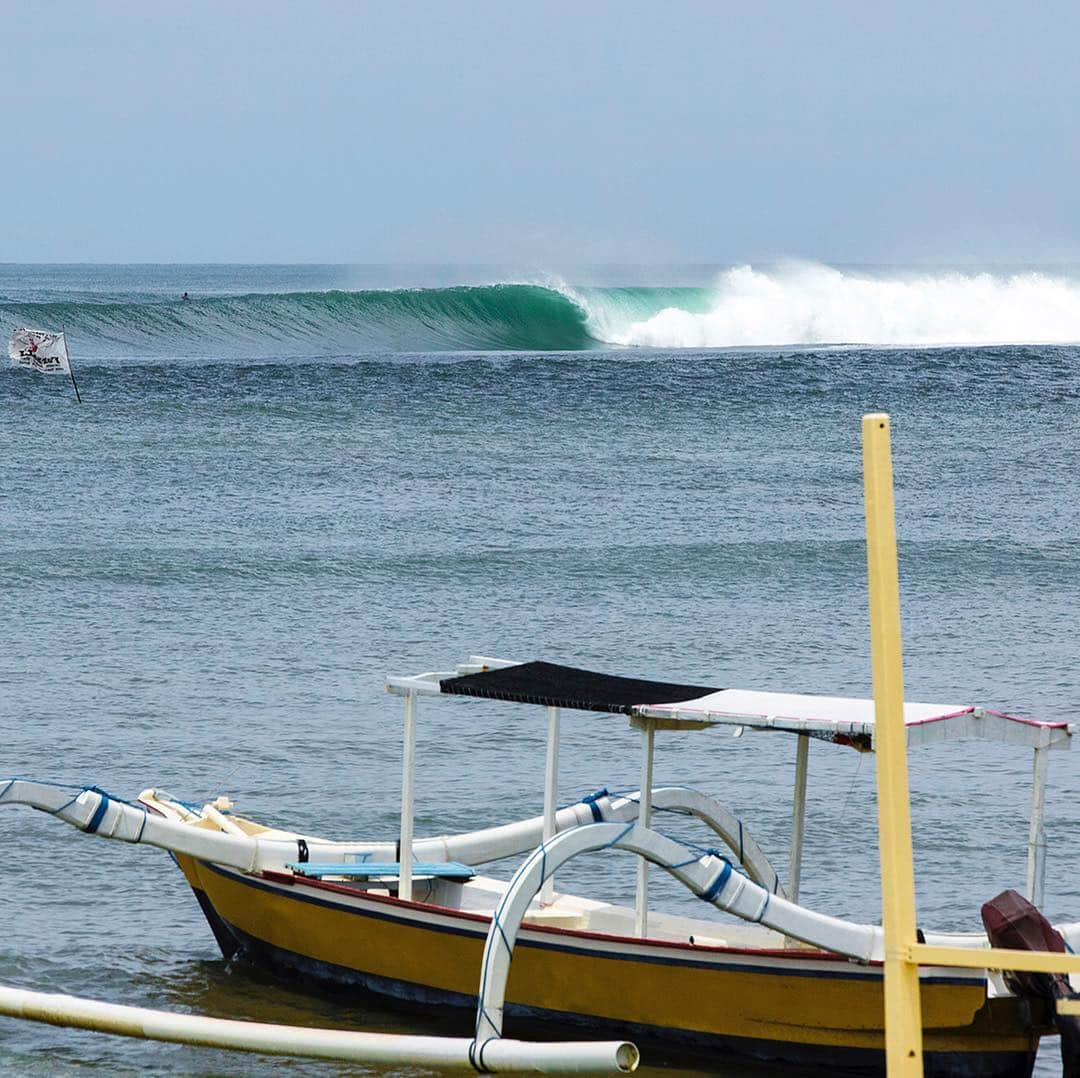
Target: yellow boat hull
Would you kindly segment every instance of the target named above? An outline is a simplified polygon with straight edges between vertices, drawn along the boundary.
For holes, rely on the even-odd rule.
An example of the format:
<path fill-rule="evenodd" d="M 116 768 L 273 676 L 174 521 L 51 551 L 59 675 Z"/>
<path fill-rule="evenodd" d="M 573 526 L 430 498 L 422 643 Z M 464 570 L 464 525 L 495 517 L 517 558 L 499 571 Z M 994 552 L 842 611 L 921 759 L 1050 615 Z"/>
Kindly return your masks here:
<path fill-rule="evenodd" d="M 884 1063 L 882 970 L 816 951 L 756 951 L 624 938 L 543 926 L 526 926 L 515 948 L 507 992 L 508 1026 L 523 1017 L 603 1029 L 646 1042 L 657 1041 L 705 1052 L 735 1052 L 759 1058 L 881 1071 Z M 277 873 L 254 876 L 177 856 L 226 955 L 236 952 L 284 973 L 374 992 L 403 1002 L 475 1007 L 481 958 L 489 925 L 487 917 Z M 984 977 L 964 971 L 926 970 L 920 982 L 928 1072 L 944 1076 L 1028 1075 L 1047 1015 L 1032 1016 L 1027 1003 L 1012 997 L 987 1000 Z"/>

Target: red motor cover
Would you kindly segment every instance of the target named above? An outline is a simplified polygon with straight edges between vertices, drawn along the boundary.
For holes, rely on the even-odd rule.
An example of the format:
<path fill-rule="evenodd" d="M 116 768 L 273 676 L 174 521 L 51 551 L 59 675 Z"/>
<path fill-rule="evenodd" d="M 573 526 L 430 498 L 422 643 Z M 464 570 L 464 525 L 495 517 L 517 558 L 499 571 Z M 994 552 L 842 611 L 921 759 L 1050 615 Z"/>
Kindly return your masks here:
<path fill-rule="evenodd" d="M 1013 890 L 1006 890 L 982 906 L 980 915 L 992 946 L 1013 949 L 1064 953 L 1066 949 L 1062 936 L 1032 903 Z M 1039 996 L 1045 998 L 1057 998 L 1071 994 L 1067 979 L 1061 975 L 1013 971 L 1008 974 L 1008 978 L 1022 994 Z"/>
<path fill-rule="evenodd" d="M 1063 938 L 1034 905 L 1013 890 L 1007 890 L 985 904 L 981 911 L 983 923 L 992 946 L 1012 949 L 1063 953 L 1068 950 Z M 1075 998 L 1066 975 L 1011 971 L 1005 974 L 1012 989 L 1022 995 L 1040 997 L 1049 1001 L 1050 1012 L 1059 1033 L 1063 1078 L 1080 1078 L 1080 1019 L 1074 1016 L 1057 1014 L 1055 1000 Z M 1034 1065 L 1033 1052 L 1029 1061 Z"/>

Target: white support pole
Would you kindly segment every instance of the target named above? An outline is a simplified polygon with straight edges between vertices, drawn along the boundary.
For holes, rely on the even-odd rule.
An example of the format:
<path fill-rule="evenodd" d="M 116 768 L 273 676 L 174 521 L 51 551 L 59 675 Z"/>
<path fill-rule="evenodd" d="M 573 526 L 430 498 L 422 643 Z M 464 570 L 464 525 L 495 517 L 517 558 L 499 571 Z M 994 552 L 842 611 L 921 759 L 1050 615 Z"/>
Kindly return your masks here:
<path fill-rule="evenodd" d="M 805 819 L 806 792 L 809 744 L 810 739 L 807 733 L 799 733 L 797 740 L 795 779 L 794 783 L 789 868 L 788 897 L 793 903 L 798 901 L 801 874 L 801 868 Z"/>
<path fill-rule="evenodd" d="M 1049 746 L 1039 746 L 1034 751 L 1032 794 L 1028 846 L 1026 891 L 1027 897 L 1034 905 L 1040 906 L 1043 900 L 1046 846 L 1046 838 L 1044 826 L 1046 785 L 1049 759 Z"/>
<path fill-rule="evenodd" d="M 547 706 L 548 719 L 545 770 L 543 841 L 548 842 L 556 833 L 555 817 L 557 804 L 560 727 L 560 714 L 558 706 Z M 554 881 L 552 876 L 545 881 L 540 892 L 540 905 L 545 906 L 552 904 L 554 896 Z"/>
<path fill-rule="evenodd" d="M 655 724 L 647 719 L 643 725 L 643 751 L 640 783 L 638 824 L 646 829 L 651 826 L 652 793 L 655 734 Z M 643 856 L 638 862 L 635 913 L 635 934 L 640 937 L 646 937 L 648 929 L 648 881 L 649 863 Z"/>
<path fill-rule="evenodd" d="M 414 812 L 415 748 L 415 728 L 416 694 L 410 690 L 405 696 L 403 743 L 399 857 L 400 871 L 398 896 L 403 900 L 412 900 L 412 856 Z"/>

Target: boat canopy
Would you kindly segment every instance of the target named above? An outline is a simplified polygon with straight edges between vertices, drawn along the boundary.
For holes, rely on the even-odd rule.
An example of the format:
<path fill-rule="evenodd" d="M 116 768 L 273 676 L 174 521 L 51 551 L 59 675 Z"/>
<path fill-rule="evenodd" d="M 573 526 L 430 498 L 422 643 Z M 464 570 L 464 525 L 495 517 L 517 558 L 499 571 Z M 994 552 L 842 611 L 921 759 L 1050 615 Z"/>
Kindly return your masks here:
<path fill-rule="evenodd" d="M 650 825 L 655 732 L 662 730 L 699 730 L 727 726 L 740 735 L 744 730 L 788 732 L 797 737 L 788 894 L 794 901 L 798 897 L 804 829 L 809 742 L 814 739 L 867 752 L 874 749 L 874 701 L 867 699 L 690 685 L 617 676 L 541 661 L 524 662 L 474 655 L 454 669 L 386 679 L 387 692 L 404 697 L 405 711 L 400 849 L 412 849 L 416 701 L 419 696 L 456 695 L 538 705 L 547 709 L 544 805 L 544 840 L 555 835 L 560 710 L 569 709 L 624 715 L 642 734 L 641 782 L 639 788 L 639 823 Z M 1042 722 L 974 705 L 904 703 L 907 745 L 928 745 L 968 738 L 1000 742 L 1033 750 L 1034 768 L 1028 843 L 1027 896 L 1038 905 L 1042 897 L 1046 841 L 1044 825 L 1047 768 L 1050 749 L 1070 749 L 1074 726 L 1065 721 Z M 639 862 L 635 915 L 635 934 L 644 937 L 647 925 L 647 863 Z M 403 858 L 399 895 L 411 896 L 411 865 Z M 541 902 L 550 901 L 552 881 L 548 879 Z"/>
<path fill-rule="evenodd" d="M 388 679 L 390 692 L 414 691 L 458 695 L 629 716 L 634 726 L 650 724 L 656 729 L 699 729 L 722 725 L 740 729 L 784 731 L 866 751 L 873 750 L 874 702 L 869 699 L 711 687 L 616 676 L 543 661 L 516 662 L 473 656 L 454 671 Z M 909 745 L 925 745 L 966 738 L 996 741 L 1030 748 L 1069 747 L 1073 728 L 1068 722 L 1043 722 L 973 705 L 907 702 L 903 707 Z"/>

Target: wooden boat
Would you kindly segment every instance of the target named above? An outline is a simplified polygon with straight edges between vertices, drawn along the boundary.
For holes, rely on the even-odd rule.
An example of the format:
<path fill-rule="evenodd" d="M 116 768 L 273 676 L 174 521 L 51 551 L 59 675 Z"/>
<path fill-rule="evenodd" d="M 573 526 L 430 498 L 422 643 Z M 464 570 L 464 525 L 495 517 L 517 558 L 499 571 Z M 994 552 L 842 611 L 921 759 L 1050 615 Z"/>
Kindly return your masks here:
<path fill-rule="evenodd" d="M 875 747 L 872 701 L 639 681 L 540 662 L 519 663 L 475 656 L 450 671 L 389 679 L 387 688 L 405 702 L 401 833 L 378 841 L 336 841 L 262 825 L 233 813 L 226 798 L 198 807 L 151 788 L 129 803 L 94 788 L 73 790 L 16 779 L 0 785 L 0 803 L 30 803 L 91 834 L 170 850 L 194 891 L 225 957 L 239 956 L 293 979 L 379 995 L 405 1005 L 476 1010 L 474 1066 L 484 1070 L 484 1049 L 503 1035 L 504 1014 L 512 1027 L 583 1031 L 693 1051 L 707 1064 L 733 1055 L 873 1073 L 883 1069 L 882 929 L 815 913 L 798 902 L 809 740 L 868 751 Z M 418 699 L 442 694 L 511 701 L 545 709 L 548 733 L 544 815 L 465 834 L 419 838 L 413 834 L 415 725 Z M 727 726 L 797 736 L 790 864 L 786 884 L 742 822 L 714 798 L 689 788 L 653 786 L 653 754 L 656 732 Z M 1048 1008 L 1014 994 L 1000 975 L 984 970 L 923 968 L 920 977 L 927 1071 L 938 1076 L 1030 1075 L 1039 1039 L 1053 1030 Z M 1045 844 L 1041 824 L 1049 751 L 1069 748 L 1074 730 L 1066 723 L 1037 722 L 982 708 L 910 703 L 904 712 L 909 747 L 963 738 L 990 739 L 1033 750 L 1035 762 L 1028 850 L 1027 895 L 1039 901 Z M 603 789 L 563 808 L 556 808 L 560 710 L 567 708 L 624 715 L 642 734 L 641 789 L 620 796 Z M 608 848 L 628 850 L 639 857 L 636 905 L 624 907 L 556 891 L 553 877 L 562 864 L 583 852 Z M 649 909 L 649 865 L 670 873 L 705 902 L 699 917 Z M 709 845 L 697 846 L 667 838 L 655 824 L 663 813 L 698 819 Z M 989 945 L 982 931 L 968 934 L 925 933 L 928 941 L 977 948 Z M 523 859 L 511 881 L 481 874 L 481 866 L 512 856 Z M 1080 946 L 1080 924 L 1057 926 L 1071 946 Z M 721 921 L 717 908 L 738 919 Z"/>

